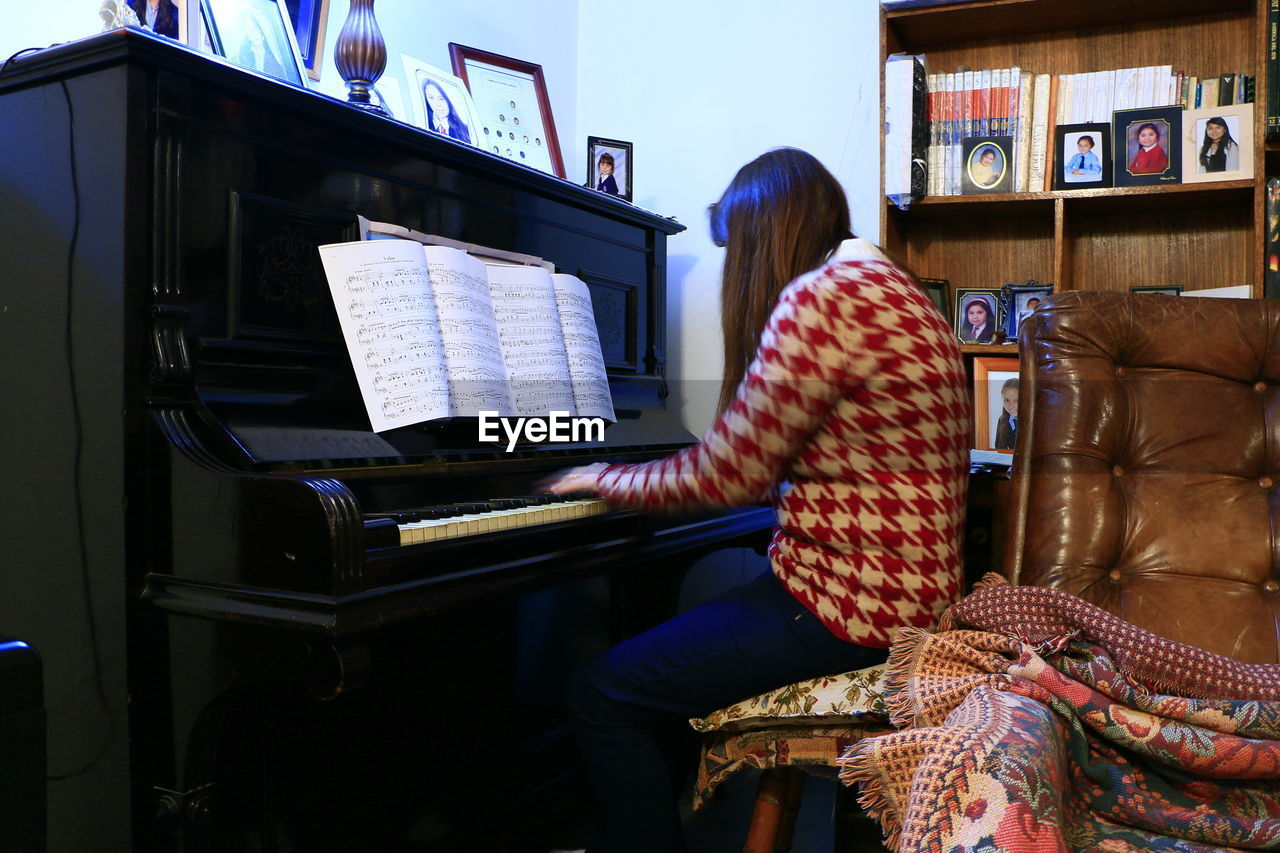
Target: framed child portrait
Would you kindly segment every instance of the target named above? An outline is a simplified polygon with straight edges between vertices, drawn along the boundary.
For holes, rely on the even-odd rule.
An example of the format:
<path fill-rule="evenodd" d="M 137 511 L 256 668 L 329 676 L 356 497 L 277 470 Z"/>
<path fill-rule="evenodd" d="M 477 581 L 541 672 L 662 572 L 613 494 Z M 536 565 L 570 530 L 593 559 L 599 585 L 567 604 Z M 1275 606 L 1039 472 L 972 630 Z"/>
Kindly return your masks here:
<path fill-rule="evenodd" d="M 1111 134 L 1109 123 L 1086 123 L 1057 126 L 1055 133 L 1054 190 L 1108 187 L 1112 186 Z"/>
<path fill-rule="evenodd" d="M 1117 111 L 1113 113 L 1113 147 L 1115 186 L 1143 186 L 1181 182 L 1182 170 L 1182 108 L 1176 106 Z"/>
<path fill-rule="evenodd" d="M 588 156 L 586 186 L 628 201 L 632 199 L 633 151 L 633 143 L 592 136 L 588 136 L 587 144 Z"/>
<path fill-rule="evenodd" d="M 209 41 L 215 53 L 242 67 L 305 88 L 305 73 L 292 25 L 283 0 L 204 0 Z"/>
<path fill-rule="evenodd" d="M 999 327 L 997 309 L 999 289 L 957 288 L 955 292 L 956 311 L 954 321 L 954 326 L 957 337 L 964 343 L 990 343 Z"/>
<path fill-rule="evenodd" d="M 1026 285 L 1007 285 L 1002 290 L 1001 299 L 1002 327 L 1008 340 L 1016 340 L 1021 323 L 1040 306 L 1053 292 L 1053 284 L 1036 284 L 1030 283 Z"/>
<path fill-rule="evenodd" d="M 991 137 L 972 137 L 962 141 L 963 168 L 961 172 L 961 194 L 1007 193 L 1011 191 L 1012 137 L 1006 136 Z"/>
<path fill-rule="evenodd" d="M 1188 183 L 1248 179 L 1253 178 L 1253 124 L 1254 104 L 1246 103 L 1233 105 L 1210 107 L 1186 111 L 1183 116 L 1182 163 L 1182 179 Z"/>
<path fill-rule="evenodd" d="M 402 54 L 402 62 L 405 72 L 410 100 L 411 122 L 418 127 L 472 145 L 491 148 L 489 139 L 484 136 L 477 111 L 467 87 L 458 77 L 412 57 Z"/>
<path fill-rule="evenodd" d="M 1016 357 L 977 357 L 973 360 L 974 444 L 975 449 L 1010 451 L 1014 449 L 1018 424 L 1019 380 L 1019 361 Z"/>

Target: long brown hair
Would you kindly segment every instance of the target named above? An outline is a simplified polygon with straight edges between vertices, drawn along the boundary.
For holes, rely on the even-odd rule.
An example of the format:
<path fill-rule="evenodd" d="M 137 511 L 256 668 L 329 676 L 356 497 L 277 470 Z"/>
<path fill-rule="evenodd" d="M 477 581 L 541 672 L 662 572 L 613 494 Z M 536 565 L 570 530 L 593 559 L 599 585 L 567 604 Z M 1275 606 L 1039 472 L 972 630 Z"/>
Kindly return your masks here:
<path fill-rule="evenodd" d="M 759 345 L 760 336 L 783 288 L 797 277 L 820 266 L 841 241 L 852 236 L 847 201 L 841 185 L 814 156 L 795 148 L 779 148 L 765 153 L 740 169 L 718 202 L 710 207 L 711 236 L 716 244 L 727 248 L 722 275 L 721 313 L 724 348 L 724 371 L 718 409 L 722 414 L 730 404 Z"/>

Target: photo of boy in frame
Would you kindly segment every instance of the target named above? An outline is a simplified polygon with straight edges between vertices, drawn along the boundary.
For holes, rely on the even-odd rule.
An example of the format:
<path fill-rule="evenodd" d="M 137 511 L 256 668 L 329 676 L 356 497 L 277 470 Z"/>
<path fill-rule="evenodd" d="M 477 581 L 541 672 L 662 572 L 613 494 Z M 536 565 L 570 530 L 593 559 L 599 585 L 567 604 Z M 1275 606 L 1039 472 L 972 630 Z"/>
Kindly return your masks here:
<path fill-rule="evenodd" d="M 1055 190 L 1068 190 L 1088 188 L 1111 187 L 1112 180 L 1111 129 L 1108 123 L 1083 123 L 1070 125 L 1060 125 L 1055 130 L 1055 164 L 1053 186 Z"/>

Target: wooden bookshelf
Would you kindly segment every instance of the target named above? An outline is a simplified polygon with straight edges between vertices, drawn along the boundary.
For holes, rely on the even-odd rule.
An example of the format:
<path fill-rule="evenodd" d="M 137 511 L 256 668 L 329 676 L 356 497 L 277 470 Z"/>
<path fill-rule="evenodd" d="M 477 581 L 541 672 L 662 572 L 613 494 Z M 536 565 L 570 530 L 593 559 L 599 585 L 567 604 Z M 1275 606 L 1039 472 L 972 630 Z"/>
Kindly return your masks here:
<path fill-rule="evenodd" d="M 1061 74 L 1163 64 L 1199 77 L 1235 69 L 1257 75 L 1254 117 L 1254 179 L 1212 183 L 973 196 L 926 197 L 903 211 L 887 203 L 881 214 L 881 240 L 920 276 L 949 279 L 952 288 L 994 287 L 1030 279 L 1053 283 L 1056 291 L 1082 289 L 1127 291 L 1131 285 L 1177 284 L 1188 290 L 1249 283 L 1255 296 L 1263 296 L 1265 175 L 1280 168 L 1280 145 L 1264 144 L 1266 117 L 1267 0 L 1220 0 L 1211 4 L 1181 0 L 986 0 L 926 8 L 881 12 L 882 61 L 894 52 L 925 53 L 933 71 L 951 71 L 964 64 L 974 69 L 1017 66 L 1034 73 Z M 1014 353 L 1012 347 L 966 346 L 966 355 Z"/>

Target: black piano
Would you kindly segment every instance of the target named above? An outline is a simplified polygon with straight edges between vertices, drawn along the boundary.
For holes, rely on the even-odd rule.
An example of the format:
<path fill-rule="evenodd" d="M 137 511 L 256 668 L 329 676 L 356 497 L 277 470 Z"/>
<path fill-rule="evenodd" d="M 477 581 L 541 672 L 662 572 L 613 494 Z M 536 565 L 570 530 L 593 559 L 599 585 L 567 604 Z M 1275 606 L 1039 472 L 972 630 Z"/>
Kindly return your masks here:
<path fill-rule="evenodd" d="M 520 849 L 577 774 L 558 696 L 573 662 L 670 614 L 682 572 L 718 548 L 761 545 L 773 517 L 763 508 L 693 516 L 649 516 L 578 502 L 539 504 L 533 483 L 555 470 L 587 462 L 655 459 L 695 440 L 665 408 L 665 241 L 683 226 L 608 196 L 315 93 L 294 89 L 140 31 L 117 31 L 20 58 L 0 76 L 0 395 L 6 479 L 0 494 L 0 632 L 22 637 L 43 655 L 49 736 L 49 850 L 131 850 Z M 375 435 L 369 427 L 314 247 L 358 237 L 357 216 L 551 261 L 590 285 L 618 419 L 598 442 L 516 447 L 479 441 L 475 422 L 434 422 Z M 454 526 L 424 542 L 401 530 L 426 521 Z"/>

